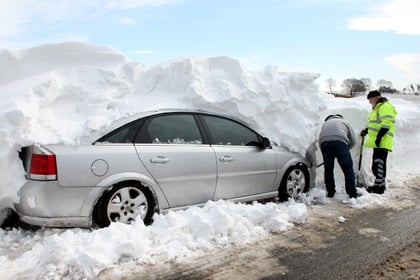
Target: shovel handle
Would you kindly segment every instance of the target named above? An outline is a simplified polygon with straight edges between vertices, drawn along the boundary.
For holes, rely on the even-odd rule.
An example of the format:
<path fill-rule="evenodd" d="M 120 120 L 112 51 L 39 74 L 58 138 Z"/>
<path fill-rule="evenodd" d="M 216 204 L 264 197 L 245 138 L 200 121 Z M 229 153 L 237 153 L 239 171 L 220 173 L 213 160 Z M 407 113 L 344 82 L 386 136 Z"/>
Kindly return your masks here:
<path fill-rule="evenodd" d="M 362 157 L 364 142 L 365 136 L 360 136 L 362 137 L 361 142 L 359 157 L 359 161 L 358 168 L 359 172 L 361 169 Z"/>

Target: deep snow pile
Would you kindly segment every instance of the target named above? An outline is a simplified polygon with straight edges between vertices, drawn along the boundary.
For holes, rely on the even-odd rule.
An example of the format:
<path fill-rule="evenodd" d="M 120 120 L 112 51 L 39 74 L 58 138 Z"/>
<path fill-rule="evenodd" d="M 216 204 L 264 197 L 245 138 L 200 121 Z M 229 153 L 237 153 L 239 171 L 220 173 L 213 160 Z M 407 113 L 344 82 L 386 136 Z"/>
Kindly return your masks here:
<path fill-rule="evenodd" d="M 17 151 L 20 147 L 34 142 L 45 143 L 63 143 L 78 144 L 94 130 L 99 130 L 107 125 L 110 121 L 132 113 L 159 108 L 192 108 L 223 112 L 238 116 L 255 126 L 275 141 L 293 150 L 305 154 L 307 147 L 313 142 L 320 112 L 326 105 L 317 93 L 318 88 L 314 81 L 319 75 L 306 73 L 284 73 L 272 65 L 260 72 L 249 71 L 239 61 L 226 57 L 218 57 L 197 59 L 189 58 L 160 64 L 147 69 L 139 63 L 127 62 L 124 56 L 108 48 L 76 43 L 63 43 L 43 46 L 25 50 L 5 50 L 0 53 L 0 64 L 4 72 L 9 71 L 10 81 L 2 80 L 0 86 L 2 94 L 0 117 L 2 121 L 0 153 L 4 153 L 1 169 L 11 175 L 0 179 L 1 192 L 0 197 L 13 196 L 22 184 L 23 172 L 17 159 Z M 48 56 L 49 53 L 58 55 Z"/>
<path fill-rule="evenodd" d="M 139 111 L 162 108 L 187 108 L 226 112 L 239 117 L 259 128 L 270 139 L 292 150 L 305 154 L 308 147 L 315 144 L 319 128 L 325 116 L 331 113 L 341 113 L 350 121 L 357 133 L 364 128 L 370 107 L 365 97 L 349 99 L 338 99 L 318 91 L 316 80 L 319 74 L 305 73 L 286 73 L 272 65 L 260 71 L 250 71 L 237 60 L 228 57 L 188 58 L 161 63 L 147 68 L 136 62 L 128 62 L 124 55 L 110 48 L 78 43 L 60 43 L 22 50 L 1 50 L 0 55 L 0 71 L 5 74 L 0 79 L 0 91 L 2 96 L 0 103 L 0 208 L 10 207 L 17 198 L 17 191 L 24 182 L 24 173 L 18 155 L 19 148 L 34 142 L 80 144 L 93 130 L 101 130 L 111 121 Z M 204 208 L 194 208 L 157 217 L 152 227 L 117 225 L 91 232 L 86 230 L 45 230 L 34 232 L 0 230 L 0 270 L 3 276 L 14 277 L 19 266 L 21 277 L 54 275 L 76 277 L 92 277 L 102 269 L 125 259 L 136 259 L 140 264 L 193 256 L 203 251 L 250 241 L 272 231 L 286 230 L 295 223 L 304 223 L 307 214 L 305 203 L 237 205 L 220 201 L 215 203 L 209 202 Z M 409 174 L 420 174 L 416 161 L 420 152 L 420 110 L 418 105 L 390 96 L 398 112 L 394 152 L 389 155 L 389 185 L 401 187 L 401 183 Z M 386 198 L 364 194 L 358 201 L 356 208 L 383 202 Z M 369 175 L 371 150 L 364 149 L 363 171 Z M 318 174 L 315 195 L 322 197 L 322 174 Z M 344 198 L 342 176 L 338 170 L 339 198 Z M 353 149 L 353 156 L 357 164 L 358 149 Z M 311 196 L 301 201 L 311 203 Z M 317 150 L 317 163 L 322 161 Z"/>
<path fill-rule="evenodd" d="M 248 205 L 222 201 L 209 202 L 202 208 L 193 207 L 184 211 L 170 212 L 166 215 L 157 215 L 152 226 L 146 227 L 141 221 L 132 225 L 118 224 L 114 223 L 109 227 L 93 231 L 78 229 L 61 230 L 57 229 L 40 230 L 36 232 L 11 231 L 7 232 L 0 230 L 0 270 L 2 274 L 2 279 L 43 279 L 47 278 L 58 279 L 66 276 L 70 279 L 92 278 L 102 270 L 119 262 L 134 260 L 140 264 L 153 264 L 168 260 L 182 261 L 210 250 L 249 242 L 265 235 L 269 232 L 278 232 L 287 230 L 295 225 L 292 223 L 304 223 L 306 219 L 306 208 L 304 204 L 278 205 L 274 203 Z"/>

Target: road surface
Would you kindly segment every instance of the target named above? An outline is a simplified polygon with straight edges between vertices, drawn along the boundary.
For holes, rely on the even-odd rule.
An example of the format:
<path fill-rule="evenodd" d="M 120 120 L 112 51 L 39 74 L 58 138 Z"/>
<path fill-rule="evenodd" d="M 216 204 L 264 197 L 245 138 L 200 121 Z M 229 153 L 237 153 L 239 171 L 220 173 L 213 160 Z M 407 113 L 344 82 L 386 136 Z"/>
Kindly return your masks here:
<path fill-rule="evenodd" d="M 162 263 L 146 266 L 133 263 L 129 263 L 104 271 L 98 275 L 97 279 L 112 279 L 116 277 L 126 279 L 292 279 L 297 280 L 312 279 L 410 279 L 419 280 L 420 270 L 420 207 L 418 202 L 420 191 L 418 180 L 410 181 L 406 191 L 390 199 L 389 205 L 365 209 L 358 209 L 338 202 L 327 205 L 315 205 L 310 207 L 307 222 L 283 233 L 271 234 L 265 238 L 254 243 L 216 251 L 186 262 L 176 263 Z M 345 217 L 345 222 L 338 222 L 337 217 Z"/>

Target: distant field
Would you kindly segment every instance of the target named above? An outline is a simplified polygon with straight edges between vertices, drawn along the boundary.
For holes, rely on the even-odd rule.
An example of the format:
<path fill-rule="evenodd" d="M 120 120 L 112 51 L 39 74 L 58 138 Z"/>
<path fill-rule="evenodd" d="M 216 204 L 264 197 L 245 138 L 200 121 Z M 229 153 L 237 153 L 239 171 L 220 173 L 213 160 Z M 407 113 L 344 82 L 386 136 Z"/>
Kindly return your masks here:
<path fill-rule="evenodd" d="M 420 104 L 420 96 L 418 95 L 417 95 L 398 94 L 388 95 L 384 94 L 385 96 L 389 96 L 389 98 L 399 98 L 418 104 Z"/>

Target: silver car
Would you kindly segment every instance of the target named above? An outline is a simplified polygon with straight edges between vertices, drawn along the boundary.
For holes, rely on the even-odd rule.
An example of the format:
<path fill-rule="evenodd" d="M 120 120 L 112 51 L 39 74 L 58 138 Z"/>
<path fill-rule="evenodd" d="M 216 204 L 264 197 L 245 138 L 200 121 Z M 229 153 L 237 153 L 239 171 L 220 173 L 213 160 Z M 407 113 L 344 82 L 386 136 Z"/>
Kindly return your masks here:
<path fill-rule="evenodd" d="M 242 121 L 225 115 L 201 111 L 177 110 L 163 110 L 138 114 L 120 121 L 110 127 L 109 132 L 92 139 L 89 145 L 33 145 L 22 149 L 21 156 L 27 175 L 27 180 L 19 194 L 20 198 L 15 207 L 22 221 L 33 225 L 53 227 L 106 227 L 112 222 L 129 223 L 136 219 L 142 219 L 146 224 L 150 224 L 154 213 L 196 205 L 201 205 L 210 200 L 226 199 L 241 202 L 266 199 L 278 197 L 283 201 L 291 197 L 296 197 L 309 189 L 311 178 L 310 163 L 298 154 L 292 153 L 275 145 Z"/>

